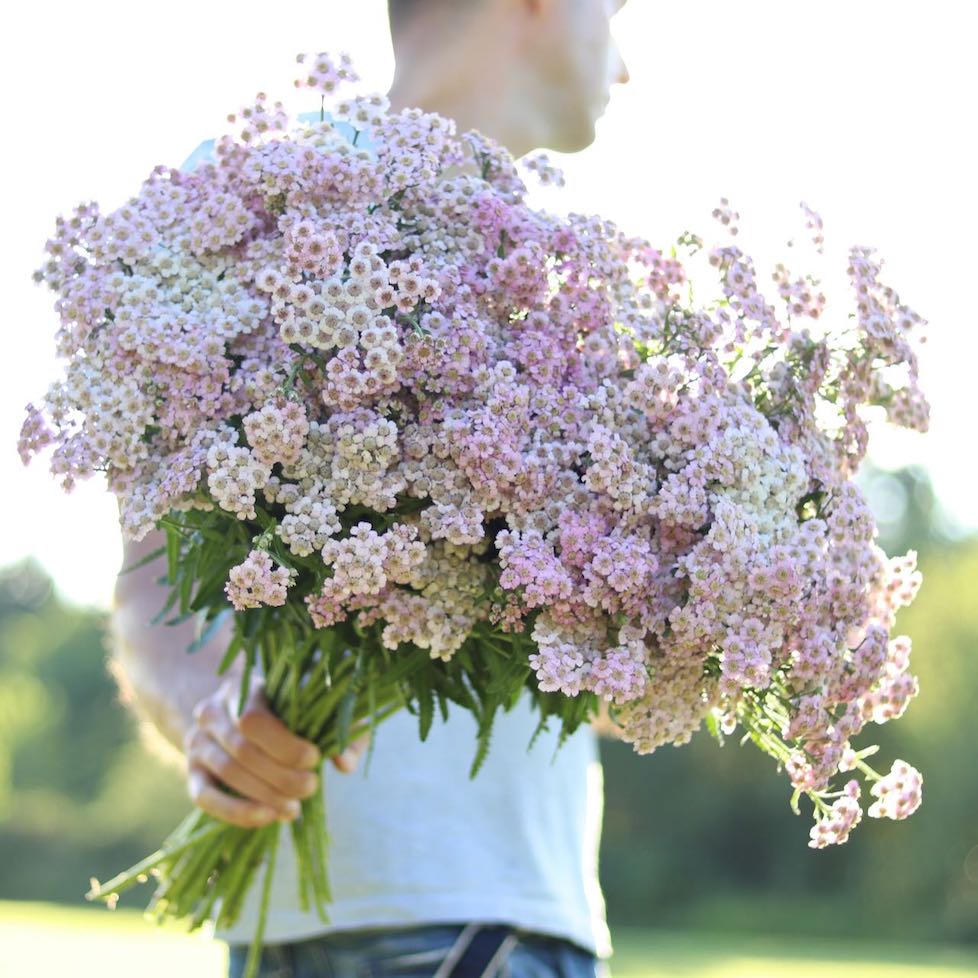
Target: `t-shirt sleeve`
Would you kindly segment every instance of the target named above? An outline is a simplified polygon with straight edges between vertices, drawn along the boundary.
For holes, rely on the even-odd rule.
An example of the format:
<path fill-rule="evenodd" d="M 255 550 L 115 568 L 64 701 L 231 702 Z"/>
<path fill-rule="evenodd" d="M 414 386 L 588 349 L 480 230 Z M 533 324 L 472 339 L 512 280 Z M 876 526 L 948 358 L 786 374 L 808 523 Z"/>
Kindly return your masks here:
<path fill-rule="evenodd" d="M 185 172 L 191 172 L 201 165 L 208 162 L 217 163 L 215 151 L 217 140 L 213 138 L 203 141 L 186 159 L 179 169 Z M 326 112 L 325 116 L 337 130 L 343 133 L 348 140 L 352 142 L 355 131 L 354 127 L 347 122 L 333 119 L 330 114 Z M 311 123 L 320 121 L 320 111 L 299 113 L 298 120 Z M 372 145 L 370 140 L 361 135 L 357 145 L 361 148 L 371 149 Z"/>
<path fill-rule="evenodd" d="M 216 162 L 214 150 L 216 145 L 216 139 L 209 139 L 199 144 L 199 145 L 182 164 L 179 169 L 185 172 L 191 172 L 199 166 L 208 162 Z"/>

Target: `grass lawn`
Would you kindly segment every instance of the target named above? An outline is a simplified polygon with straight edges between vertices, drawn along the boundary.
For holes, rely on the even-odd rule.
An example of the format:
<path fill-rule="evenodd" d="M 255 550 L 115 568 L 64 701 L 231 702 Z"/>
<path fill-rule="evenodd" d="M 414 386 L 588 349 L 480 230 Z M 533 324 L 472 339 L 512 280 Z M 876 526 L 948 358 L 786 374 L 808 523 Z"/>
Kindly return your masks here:
<path fill-rule="evenodd" d="M 978 977 L 978 953 L 932 945 L 864 942 L 802 938 L 723 935 L 624 929 L 619 928 L 611 933 L 616 954 L 612 960 L 612 978 L 953 978 Z"/>
<path fill-rule="evenodd" d="M 745 937 L 618 929 L 612 934 L 617 952 L 612 962 L 613 978 L 961 978 L 978 975 L 978 952 L 913 945 L 887 945 L 777 938 Z M 0 978 L 222 978 L 227 956 L 223 945 L 203 936 L 156 928 L 135 910 L 109 911 L 101 907 L 72 908 L 45 904 L 0 902 Z"/>
<path fill-rule="evenodd" d="M 144 919 L 138 910 L 108 910 L 103 906 L 83 906 L 79 908 L 37 903 L 0 902 L 0 978 L 221 978 L 226 972 L 226 951 L 224 945 L 200 935 L 190 935 L 157 927 Z"/>

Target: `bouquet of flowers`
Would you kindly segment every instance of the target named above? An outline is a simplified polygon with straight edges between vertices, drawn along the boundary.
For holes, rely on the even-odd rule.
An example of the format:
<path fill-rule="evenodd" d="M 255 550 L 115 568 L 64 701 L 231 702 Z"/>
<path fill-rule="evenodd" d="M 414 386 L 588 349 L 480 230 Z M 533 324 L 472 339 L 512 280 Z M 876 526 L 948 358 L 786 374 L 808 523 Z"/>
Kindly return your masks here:
<path fill-rule="evenodd" d="M 873 516 L 851 478 L 867 447 L 866 407 L 881 406 L 893 423 L 925 431 L 929 408 L 918 387 L 913 334 L 924 321 L 884 282 L 870 248 L 852 248 L 848 264 L 856 308 L 826 326 L 819 279 L 776 266 L 774 304 L 761 294 L 752 260 L 733 243 L 738 217 L 725 199 L 714 213 L 728 234 L 715 246 L 688 232 L 665 252 L 595 216 L 557 216 L 529 207 L 521 169 L 545 183 L 563 183 L 543 153 L 520 161 L 475 130 L 459 135 L 453 121 L 412 108 L 396 114 L 379 94 L 335 94 L 359 81 L 347 57 L 299 56 L 305 76 L 295 84 L 332 97 L 330 116 L 352 126 L 352 141 L 330 120 L 298 126 L 263 94 L 231 119 L 240 129 L 219 139 L 214 162 L 189 173 L 158 166 L 128 203 L 106 216 L 90 203 L 59 222 L 36 279 L 55 291 L 66 377 L 28 410 L 19 446 L 24 460 L 52 446 L 51 468 L 65 485 L 100 470 L 119 499 L 123 531 L 137 540 L 156 526 L 166 531 L 170 601 L 159 617 L 199 615 L 204 641 L 232 604 L 235 633 L 223 665 L 243 658 L 242 698 L 254 669 L 263 673 L 272 707 L 293 729 L 331 755 L 400 707 L 418 714 L 421 738 L 450 700 L 471 710 L 480 724 L 471 776 L 489 749 L 493 718 L 529 690 L 544 725 L 554 717 L 567 736 L 606 704 L 622 738 L 641 753 L 687 742 L 704 723 L 720 743 L 738 727 L 788 775 L 795 812 L 802 794 L 813 802 L 812 847 L 844 842 L 862 814 L 858 779 L 835 785 L 838 774 L 858 770 L 872 785 L 869 815 L 904 819 L 921 801 L 921 775 L 902 760 L 880 776 L 850 742 L 866 725 L 899 717 L 917 690 L 907 637 L 890 637 L 896 612 L 920 587 L 913 553 L 890 559 L 876 546 Z M 195 811 L 153 856 L 91 893 L 107 900 L 151 873 L 157 915 L 231 923 L 258 869 L 265 864 L 263 922 L 279 825 L 246 831 Z M 293 823 L 302 898 L 325 914 L 329 897 L 323 801 L 317 792 Z M 705 258 L 720 281 L 710 301 L 694 301 L 692 266 Z M 820 216 L 803 204 L 816 251 L 822 251 Z"/>

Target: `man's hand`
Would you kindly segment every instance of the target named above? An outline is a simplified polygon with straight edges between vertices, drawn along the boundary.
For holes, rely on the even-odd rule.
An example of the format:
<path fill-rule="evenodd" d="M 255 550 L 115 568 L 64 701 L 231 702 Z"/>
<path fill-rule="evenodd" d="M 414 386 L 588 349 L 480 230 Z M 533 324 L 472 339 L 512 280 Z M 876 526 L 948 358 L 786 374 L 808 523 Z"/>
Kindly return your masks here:
<path fill-rule="evenodd" d="M 279 820 L 292 820 L 300 814 L 300 800 L 312 796 L 320 785 L 315 770 L 322 759 L 315 744 L 294 734 L 269 709 L 260 681 L 255 679 L 241 715 L 237 716 L 238 683 L 232 679 L 224 681 L 214 693 L 201 700 L 193 710 L 193 721 L 184 739 L 190 796 L 195 804 L 210 815 L 242 827 L 257 828 Z M 344 753 L 331 758 L 340 771 L 352 772 L 369 740 L 369 732 L 350 745 Z"/>

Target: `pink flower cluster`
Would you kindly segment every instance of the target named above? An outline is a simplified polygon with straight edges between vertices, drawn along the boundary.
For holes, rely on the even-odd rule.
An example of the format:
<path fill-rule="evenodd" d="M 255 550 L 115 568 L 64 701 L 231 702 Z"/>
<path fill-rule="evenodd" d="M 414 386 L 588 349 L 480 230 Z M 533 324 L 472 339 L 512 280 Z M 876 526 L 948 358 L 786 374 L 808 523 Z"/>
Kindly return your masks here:
<path fill-rule="evenodd" d="M 858 800 L 861 792 L 858 781 L 853 779 L 847 782 L 840 797 L 833 803 L 828 814 L 811 827 L 809 846 L 813 848 L 823 848 L 831 844 L 840 844 L 846 842 L 852 829 L 862 820 L 862 810 Z"/>
<path fill-rule="evenodd" d="M 225 591 L 236 610 L 259 607 L 261 605 L 280 606 L 286 603 L 288 585 L 291 583 L 291 575 L 288 569 L 281 567 L 273 569 L 272 559 L 267 552 L 252 550 L 244 562 L 231 568 Z"/>
<path fill-rule="evenodd" d="M 417 529 L 404 523 L 398 524 L 385 534 L 377 534 L 369 523 L 361 522 L 351 528 L 346 539 L 329 539 L 321 549 L 324 564 L 332 569 L 332 576 L 325 581 L 319 594 L 307 601 L 310 613 L 317 627 L 326 627 L 345 618 L 349 601 L 379 594 L 391 583 L 407 583 L 411 578 L 412 570 L 426 558 L 424 544 L 416 540 Z"/>
<path fill-rule="evenodd" d="M 723 300 L 705 307 L 690 299 L 691 276 L 675 249 L 657 249 L 598 217 L 552 215 L 528 207 L 523 173 L 557 185 L 563 180 L 543 155 L 517 165 L 501 146 L 416 108 L 393 114 L 384 97 L 360 94 L 336 101 L 331 119 L 294 125 L 263 94 L 231 120 L 244 128 L 218 141 L 214 160 L 189 173 L 158 166 L 135 197 L 108 216 L 89 203 L 59 221 L 37 278 L 56 293 L 66 377 L 27 415 L 19 447 L 25 460 L 47 448 L 65 486 L 100 469 L 120 499 L 124 531 L 138 539 L 172 509 L 208 508 L 246 525 L 263 544 L 231 573 L 227 592 L 238 609 L 293 600 L 322 629 L 349 618 L 381 626 L 385 646 L 411 643 L 448 662 L 474 628 L 533 638 L 529 662 L 539 689 L 610 700 L 624 738 L 642 752 L 687 741 L 711 712 L 758 731 L 795 786 L 820 803 L 814 845 L 843 841 L 860 818 L 854 781 L 830 808 L 821 800 L 864 724 L 899 717 L 917 691 L 906 638 L 889 638 L 897 609 L 911 601 L 920 582 L 912 554 L 891 561 L 876 545 L 873 517 L 850 477 L 866 450 L 866 407 L 882 404 L 892 422 L 925 430 L 928 404 L 919 390 L 913 335 L 923 322 L 885 283 L 871 249 L 852 248 L 848 272 L 857 304 L 837 335 L 820 328 L 832 312 L 814 277 L 776 267 L 777 296 L 765 297 L 751 257 L 729 241 L 706 248 Z M 314 55 L 297 85 L 328 95 L 357 80 L 348 60 Z M 904 770 L 879 781 L 872 813 L 903 818 L 920 795 Z M 714 216 L 735 236 L 739 215 L 723 199 Z M 272 568 L 267 551 L 302 567 L 297 576 Z M 821 219 L 804 204 L 807 227 L 821 248 Z M 689 233 L 678 241 L 695 253 L 705 243 Z"/>
<path fill-rule="evenodd" d="M 920 805 L 922 798 L 922 779 L 920 772 L 902 760 L 894 760 L 889 773 L 871 786 L 871 793 L 876 800 L 867 810 L 870 817 L 883 817 L 899 820 L 909 817 Z"/>

